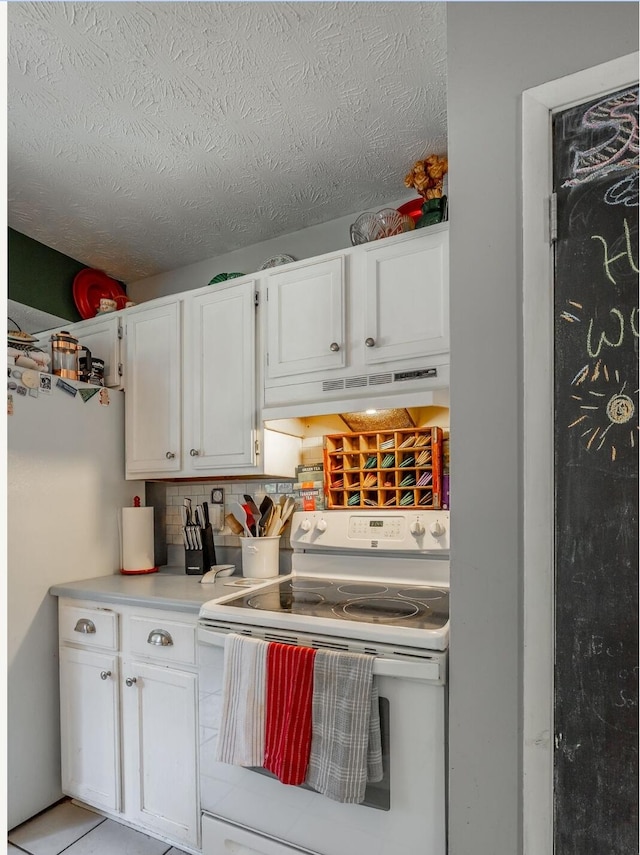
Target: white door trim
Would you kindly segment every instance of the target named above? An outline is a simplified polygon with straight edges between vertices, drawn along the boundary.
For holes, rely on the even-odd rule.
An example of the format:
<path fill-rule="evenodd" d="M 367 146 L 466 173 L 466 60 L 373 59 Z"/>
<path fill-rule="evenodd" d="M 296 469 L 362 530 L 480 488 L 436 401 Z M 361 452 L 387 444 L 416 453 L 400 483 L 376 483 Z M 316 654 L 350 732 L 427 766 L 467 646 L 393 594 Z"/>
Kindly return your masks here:
<path fill-rule="evenodd" d="M 553 500 L 553 262 L 549 234 L 548 208 L 552 185 L 551 114 L 637 82 L 639 53 L 635 53 L 525 91 L 522 98 L 523 314 L 523 381 L 524 499 L 523 718 L 523 855 L 553 855 L 553 642 L 554 636 L 553 603 Z"/>

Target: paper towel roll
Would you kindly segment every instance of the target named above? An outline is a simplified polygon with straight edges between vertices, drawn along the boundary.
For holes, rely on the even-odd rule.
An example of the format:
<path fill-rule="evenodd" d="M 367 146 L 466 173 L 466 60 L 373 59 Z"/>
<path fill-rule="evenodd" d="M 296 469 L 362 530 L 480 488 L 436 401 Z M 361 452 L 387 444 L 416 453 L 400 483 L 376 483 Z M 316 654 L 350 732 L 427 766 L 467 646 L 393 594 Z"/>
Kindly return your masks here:
<path fill-rule="evenodd" d="M 144 573 L 153 572 L 157 569 L 154 565 L 154 544 L 153 507 L 128 507 L 122 509 L 122 573 Z"/>

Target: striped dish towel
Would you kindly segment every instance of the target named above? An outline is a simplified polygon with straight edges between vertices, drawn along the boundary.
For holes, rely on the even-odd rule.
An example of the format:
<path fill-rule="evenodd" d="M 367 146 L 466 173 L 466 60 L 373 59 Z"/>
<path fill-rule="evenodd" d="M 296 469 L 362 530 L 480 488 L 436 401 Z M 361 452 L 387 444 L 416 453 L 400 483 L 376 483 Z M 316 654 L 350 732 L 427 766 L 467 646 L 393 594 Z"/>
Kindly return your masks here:
<path fill-rule="evenodd" d="M 311 736 L 311 714 L 313 683 L 313 669 L 316 650 L 310 648 L 269 642 L 267 656 L 265 752 L 263 767 L 275 774 L 282 783 L 298 785 L 304 782 L 308 766 Z"/>
<path fill-rule="evenodd" d="M 230 633 L 225 639 L 222 709 L 218 739 L 216 759 L 220 762 L 242 766 L 262 766 L 264 761 L 265 723 L 266 659 L 269 645 L 264 641 Z"/>
<path fill-rule="evenodd" d="M 315 658 L 312 721 L 313 719 L 311 747 L 306 784 L 335 801 L 346 803 L 362 803 L 368 781 L 374 782 L 382 779 L 382 760 L 378 695 L 373 682 L 373 657 L 365 654 L 319 650 Z"/>

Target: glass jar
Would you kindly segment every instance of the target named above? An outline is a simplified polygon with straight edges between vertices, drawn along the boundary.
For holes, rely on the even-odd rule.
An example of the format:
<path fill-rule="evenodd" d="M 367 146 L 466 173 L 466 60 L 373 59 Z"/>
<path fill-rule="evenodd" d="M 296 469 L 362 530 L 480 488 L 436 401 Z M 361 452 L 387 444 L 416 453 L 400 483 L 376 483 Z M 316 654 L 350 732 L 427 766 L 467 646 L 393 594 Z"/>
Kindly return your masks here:
<path fill-rule="evenodd" d="M 52 358 L 52 374 L 59 376 L 66 379 L 78 380 L 78 354 L 80 347 L 78 340 L 65 330 L 51 336 Z"/>

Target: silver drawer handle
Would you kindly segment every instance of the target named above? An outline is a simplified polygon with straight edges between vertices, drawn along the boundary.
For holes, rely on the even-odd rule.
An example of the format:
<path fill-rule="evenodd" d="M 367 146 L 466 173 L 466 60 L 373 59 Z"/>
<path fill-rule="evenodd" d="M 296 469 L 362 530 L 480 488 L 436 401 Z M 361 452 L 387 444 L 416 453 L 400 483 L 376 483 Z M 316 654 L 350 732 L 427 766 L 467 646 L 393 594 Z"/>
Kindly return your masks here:
<path fill-rule="evenodd" d="M 190 456 L 195 457 L 195 456 L 199 456 L 199 450 L 195 449 L 191 449 L 190 452 Z"/>
<path fill-rule="evenodd" d="M 129 687 L 133 686 L 133 685 L 138 682 L 136 677 L 127 677 L 125 680 L 126 685 Z"/>
<path fill-rule="evenodd" d="M 168 459 L 173 459 L 175 458 L 175 454 L 172 452 L 168 451 L 165 456 L 167 460 Z"/>
<path fill-rule="evenodd" d="M 365 344 L 367 347 L 371 347 L 375 346 L 375 340 L 371 337 L 369 337 L 365 339 Z"/>
<path fill-rule="evenodd" d="M 333 352 L 338 352 L 340 349 L 340 345 L 336 342 L 332 342 L 330 346 L 330 350 Z"/>
<path fill-rule="evenodd" d="M 95 625 L 91 620 L 84 618 L 78 620 L 73 630 L 80 633 L 88 634 L 92 634 L 96 633 L 96 629 Z"/>
<path fill-rule="evenodd" d="M 112 675 L 112 671 L 103 671 L 105 670 L 101 671 L 100 676 L 103 681 L 105 680 Z"/>
<path fill-rule="evenodd" d="M 174 644 L 172 637 L 167 631 L 160 629 L 155 629 L 150 632 L 147 641 L 147 643 L 158 646 L 170 646 Z"/>

